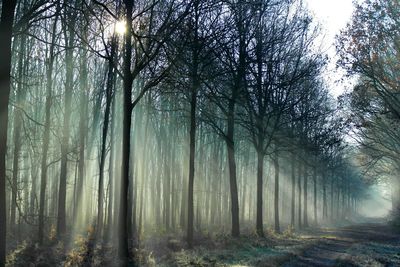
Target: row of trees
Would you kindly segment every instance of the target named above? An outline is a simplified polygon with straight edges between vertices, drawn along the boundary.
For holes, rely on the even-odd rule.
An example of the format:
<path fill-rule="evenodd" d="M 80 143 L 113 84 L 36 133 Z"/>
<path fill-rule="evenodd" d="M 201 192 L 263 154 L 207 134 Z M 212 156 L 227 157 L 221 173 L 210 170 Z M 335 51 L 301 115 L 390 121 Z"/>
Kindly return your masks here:
<path fill-rule="evenodd" d="M 358 75 L 358 81 L 352 93 L 348 95 L 346 101 L 351 109 L 352 121 L 354 132 L 353 136 L 359 145 L 358 163 L 362 166 L 367 177 L 373 182 L 386 182 L 390 188 L 394 215 L 398 218 L 400 207 L 400 186 L 399 173 L 400 162 L 398 157 L 400 150 L 400 135 L 398 130 L 400 125 L 400 113 L 399 66 L 398 62 L 400 50 L 399 43 L 400 34 L 399 29 L 400 22 L 399 17 L 400 7 L 398 1 L 389 1 L 371 0 L 357 6 L 352 21 L 339 37 L 337 42 L 341 57 L 339 64 L 346 68 L 350 75 Z"/>
<path fill-rule="evenodd" d="M 1 51 L 10 51 L 1 55 L 1 138 L 0 193 L 1 197 L 1 265 L 5 263 L 6 223 L 10 240 L 21 241 L 27 236 L 43 245 L 52 237 L 71 245 L 75 234 L 81 233 L 90 225 L 95 226 L 95 239 L 99 244 L 109 242 L 117 244 L 121 263 L 127 266 L 132 246 L 137 246 L 143 233 L 176 232 L 183 229 L 189 246 L 193 246 L 195 232 L 230 229 L 234 237 L 240 236 L 241 226 L 254 227 L 262 237 L 266 220 L 279 233 L 283 225 L 306 227 L 319 221 L 344 217 L 355 211 L 365 189 L 359 173 L 351 166 L 343 139 L 345 124 L 322 81 L 321 75 L 326 59 L 316 48 L 317 29 L 301 1 L 202 1 L 198 0 L 130 1 L 57 1 L 23 0 L 2 2 L 1 33 Z M 45 236 L 47 232 L 55 233 L 55 237 Z M 10 249 L 16 244 L 8 242 Z"/>

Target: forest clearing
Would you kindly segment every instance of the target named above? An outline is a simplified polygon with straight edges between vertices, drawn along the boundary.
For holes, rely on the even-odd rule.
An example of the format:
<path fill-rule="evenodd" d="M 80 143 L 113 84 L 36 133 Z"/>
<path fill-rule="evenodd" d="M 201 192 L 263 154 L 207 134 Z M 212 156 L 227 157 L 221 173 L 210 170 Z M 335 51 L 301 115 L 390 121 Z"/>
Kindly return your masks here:
<path fill-rule="evenodd" d="M 94 0 L 0 0 L 0 266 L 381 266 L 400 266 L 400 1 L 395 0 Z"/>

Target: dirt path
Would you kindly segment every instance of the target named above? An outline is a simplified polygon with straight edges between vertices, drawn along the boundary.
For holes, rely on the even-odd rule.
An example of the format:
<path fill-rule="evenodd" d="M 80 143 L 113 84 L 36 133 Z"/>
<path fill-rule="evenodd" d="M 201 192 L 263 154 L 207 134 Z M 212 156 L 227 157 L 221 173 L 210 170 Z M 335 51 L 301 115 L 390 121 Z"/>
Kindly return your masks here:
<path fill-rule="evenodd" d="M 287 267 L 296 266 L 400 266 L 400 234 L 394 232 L 389 226 L 382 224 L 373 224 L 361 224 L 335 229 L 323 229 L 317 232 L 309 233 L 305 233 L 305 238 L 315 239 L 315 243 L 304 250 L 302 254 L 294 257 L 290 260 L 282 265 Z"/>

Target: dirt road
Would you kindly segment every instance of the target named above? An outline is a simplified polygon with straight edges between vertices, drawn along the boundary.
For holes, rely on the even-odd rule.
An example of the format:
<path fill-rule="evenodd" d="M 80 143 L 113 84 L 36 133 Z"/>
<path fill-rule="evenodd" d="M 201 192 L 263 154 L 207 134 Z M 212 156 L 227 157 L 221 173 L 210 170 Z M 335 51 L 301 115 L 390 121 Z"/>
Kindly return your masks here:
<path fill-rule="evenodd" d="M 314 239 L 317 241 L 305 249 L 302 254 L 292 258 L 281 266 L 287 267 L 296 266 L 400 266 L 400 234 L 395 232 L 388 226 L 384 224 L 373 224 L 372 223 L 355 225 L 336 229 L 322 229 L 316 232 L 309 233 L 305 233 L 306 238 Z"/>

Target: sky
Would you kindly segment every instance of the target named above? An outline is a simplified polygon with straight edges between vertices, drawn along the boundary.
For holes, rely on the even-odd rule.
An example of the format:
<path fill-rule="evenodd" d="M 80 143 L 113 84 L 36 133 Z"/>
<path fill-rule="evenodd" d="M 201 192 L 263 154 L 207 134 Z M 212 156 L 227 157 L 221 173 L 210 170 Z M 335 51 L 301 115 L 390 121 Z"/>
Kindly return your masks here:
<path fill-rule="evenodd" d="M 316 22 L 321 25 L 323 37 L 322 41 L 323 43 L 323 51 L 326 51 L 330 59 L 330 61 L 327 67 L 327 72 L 324 76 L 331 91 L 333 96 L 337 97 L 344 92 L 346 88 L 351 86 L 352 81 L 348 80 L 341 82 L 338 81 L 345 75 L 345 71 L 340 69 L 336 69 L 336 63 L 337 59 L 335 45 L 335 36 L 340 33 L 340 30 L 344 28 L 351 19 L 352 13 L 354 9 L 353 0 L 305 0 L 305 2 L 314 16 Z"/>

